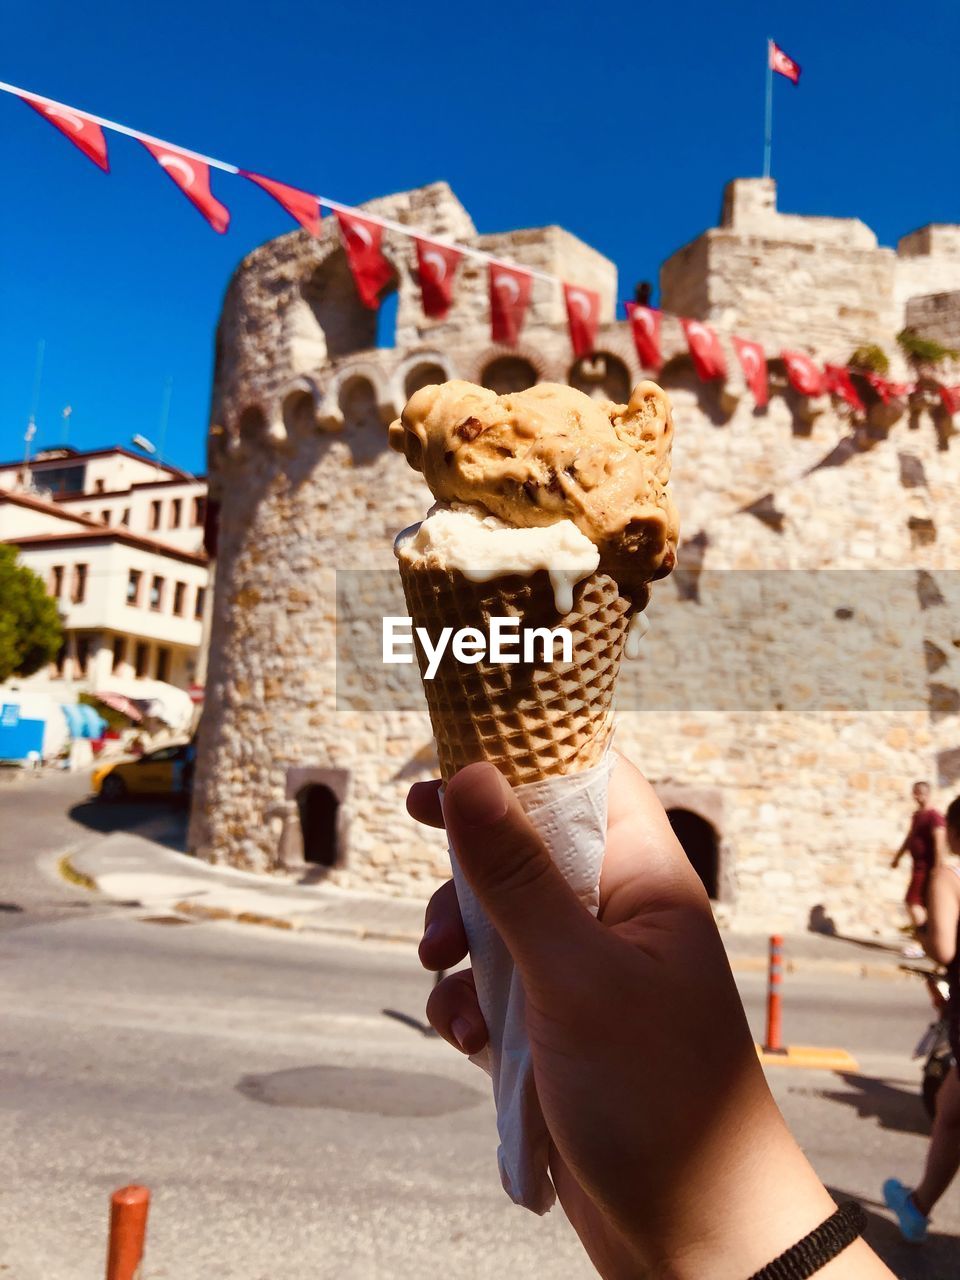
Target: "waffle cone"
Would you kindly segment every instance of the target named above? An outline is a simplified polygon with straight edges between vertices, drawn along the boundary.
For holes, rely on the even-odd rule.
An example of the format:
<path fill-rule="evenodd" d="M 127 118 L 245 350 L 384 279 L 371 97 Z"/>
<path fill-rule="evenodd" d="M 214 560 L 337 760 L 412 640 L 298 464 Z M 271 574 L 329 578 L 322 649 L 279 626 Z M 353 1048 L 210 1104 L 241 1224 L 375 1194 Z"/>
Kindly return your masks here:
<path fill-rule="evenodd" d="M 485 658 L 475 665 L 457 661 L 448 646 L 433 679 L 426 679 L 427 660 L 419 644 L 415 645 L 437 746 L 441 776 L 445 781 L 468 763 L 485 760 L 495 764 L 513 785 L 586 770 L 599 763 L 610 740 L 614 691 L 632 607 L 609 575 L 596 572 L 576 586 L 572 612 L 559 616 L 549 575 L 543 570 L 525 578 L 514 574 L 486 583 L 474 583 L 458 572 L 427 567 L 400 557 L 400 571 L 408 610 L 415 627 L 424 627 L 435 645 L 442 627 L 475 627 L 487 637 L 490 617 L 518 616 L 521 629 L 566 627 L 572 633 L 572 663 L 563 662 L 557 645 L 555 662 L 545 661 L 538 641 L 536 662 L 492 663 Z"/>

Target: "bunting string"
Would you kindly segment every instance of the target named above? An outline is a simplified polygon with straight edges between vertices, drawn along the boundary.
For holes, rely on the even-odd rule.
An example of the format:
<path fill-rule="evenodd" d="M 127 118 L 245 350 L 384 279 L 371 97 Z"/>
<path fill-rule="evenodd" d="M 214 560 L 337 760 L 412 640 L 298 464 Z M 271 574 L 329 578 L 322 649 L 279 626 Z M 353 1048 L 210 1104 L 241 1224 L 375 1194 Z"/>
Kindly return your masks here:
<path fill-rule="evenodd" d="M 286 184 L 93 113 L 1 81 L 0 91 L 20 98 L 75 144 L 99 169 L 110 172 L 104 129 L 138 140 L 217 232 L 226 233 L 231 215 L 210 190 L 210 169 L 246 178 L 277 200 L 289 215 L 314 236 L 320 235 L 321 210 L 332 212 L 338 222 L 341 239 L 361 301 L 372 310 L 380 305 L 382 291 L 392 278 L 395 270 L 381 248 L 385 230 L 414 240 L 424 313 L 433 319 L 445 316 L 453 300 L 453 281 L 460 260 L 467 257 L 487 266 L 492 340 L 517 346 L 535 278 L 561 289 L 574 355 L 584 358 L 595 350 L 601 302 L 599 293 L 533 267 L 503 259 L 482 250 Z M 911 394 L 917 385 L 892 383 L 874 371 L 827 364 L 822 369 L 804 352 L 785 350 L 781 353 L 789 382 L 798 393 L 808 397 L 831 394 L 859 414 L 867 410 L 850 374 L 860 374 L 884 404 Z M 727 360 L 717 332 L 701 320 L 678 317 L 691 359 L 701 381 L 727 380 Z M 655 308 L 627 302 L 627 314 L 640 364 L 656 373 L 663 365 L 661 345 L 662 312 Z M 732 335 L 732 345 L 748 388 L 759 406 L 768 404 L 768 360 L 761 343 Z M 932 379 L 947 413 L 960 412 L 960 386 L 939 385 Z"/>

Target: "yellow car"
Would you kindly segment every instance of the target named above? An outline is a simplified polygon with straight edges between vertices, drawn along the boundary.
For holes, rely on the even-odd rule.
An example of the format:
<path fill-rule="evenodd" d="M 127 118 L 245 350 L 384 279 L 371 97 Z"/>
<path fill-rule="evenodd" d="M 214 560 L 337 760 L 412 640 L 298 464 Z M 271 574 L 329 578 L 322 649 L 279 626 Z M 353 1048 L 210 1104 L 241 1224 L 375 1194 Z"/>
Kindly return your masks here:
<path fill-rule="evenodd" d="M 102 764 L 94 769 L 91 779 L 93 793 L 106 801 L 116 802 L 130 796 L 149 795 L 188 798 L 192 787 L 195 756 L 195 748 L 192 742 L 165 745 L 136 759 L 119 760 Z"/>

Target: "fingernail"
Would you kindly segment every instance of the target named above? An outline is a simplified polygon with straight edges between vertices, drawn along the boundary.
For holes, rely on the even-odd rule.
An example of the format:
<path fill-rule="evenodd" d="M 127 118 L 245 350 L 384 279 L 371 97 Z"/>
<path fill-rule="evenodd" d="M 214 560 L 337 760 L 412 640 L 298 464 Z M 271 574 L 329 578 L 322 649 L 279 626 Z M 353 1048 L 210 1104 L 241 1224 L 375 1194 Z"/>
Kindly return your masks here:
<path fill-rule="evenodd" d="M 507 812 L 507 784 L 493 765 L 484 763 L 470 766 L 468 779 L 461 779 L 454 788 L 453 799 L 457 814 L 463 823 L 470 826 L 481 827 L 492 825 L 502 820 Z"/>
<path fill-rule="evenodd" d="M 454 1037 L 457 1041 L 462 1051 L 467 1052 L 467 1038 L 471 1036 L 472 1030 L 471 1022 L 463 1017 L 455 1017 L 451 1024 L 451 1030 Z"/>

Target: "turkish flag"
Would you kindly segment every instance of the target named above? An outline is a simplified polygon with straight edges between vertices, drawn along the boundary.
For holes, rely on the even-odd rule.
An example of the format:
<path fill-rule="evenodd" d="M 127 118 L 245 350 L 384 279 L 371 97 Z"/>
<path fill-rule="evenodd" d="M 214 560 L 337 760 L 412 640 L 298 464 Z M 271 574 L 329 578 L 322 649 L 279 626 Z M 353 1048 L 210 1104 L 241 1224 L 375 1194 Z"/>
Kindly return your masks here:
<path fill-rule="evenodd" d="M 662 316 L 659 310 L 630 302 L 626 302 L 626 308 L 638 357 L 642 366 L 653 371 L 659 371 L 663 362 L 661 348 L 661 324 Z"/>
<path fill-rule="evenodd" d="M 376 310 L 379 306 L 379 296 L 383 288 L 393 279 L 394 273 L 393 267 L 383 254 L 381 248 L 384 229 L 382 223 L 354 214 L 335 209 L 349 265 L 360 297 L 366 307 Z"/>
<path fill-rule="evenodd" d="M 765 353 L 760 343 L 733 336 L 732 341 L 747 383 L 759 408 L 768 405 L 768 380 Z"/>
<path fill-rule="evenodd" d="M 441 319 L 446 316 L 452 303 L 453 281 L 457 266 L 463 254 L 453 247 L 428 240 L 415 238 L 423 310 L 427 317 Z"/>
<path fill-rule="evenodd" d="M 58 104 L 49 104 L 22 93 L 21 99 L 36 111 L 70 139 L 84 154 L 104 171 L 109 173 L 109 165 L 105 138 L 101 127 L 82 113 Z"/>
<path fill-rule="evenodd" d="M 495 260 L 489 263 L 489 292 L 491 316 L 491 331 L 492 341 L 509 345 L 516 345 L 522 328 L 532 289 L 532 278 L 530 274 Z"/>
<path fill-rule="evenodd" d="M 783 350 L 781 354 L 785 364 L 789 381 L 796 391 L 805 396 L 817 396 L 824 393 L 826 386 L 824 375 L 809 356 L 799 352 Z"/>
<path fill-rule="evenodd" d="M 315 236 L 319 236 L 320 226 L 320 206 L 317 197 L 298 189 L 251 172 L 241 170 L 242 175 L 260 187 L 273 197 L 303 228 Z"/>
<path fill-rule="evenodd" d="M 569 328 L 574 355 L 579 358 L 589 355 L 594 351 L 599 323 L 600 297 L 597 292 L 581 287 L 563 283 L 563 289 Z"/>
<path fill-rule="evenodd" d="M 228 210 L 212 196 L 209 183 L 209 165 L 175 149 L 142 140 L 144 146 L 157 161 L 169 176 L 207 220 L 215 231 L 221 234 L 225 233 L 229 225 L 230 217 Z"/>
<path fill-rule="evenodd" d="M 772 39 L 769 43 L 769 65 L 771 69 L 789 79 L 795 84 L 799 83 L 801 72 L 801 66 L 786 54 Z"/>
<path fill-rule="evenodd" d="M 861 412 L 865 411 L 865 405 L 853 384 L 847 367 L 825 364 L 824 371 L 826 388 L 830 393 L 839 397 L 854 409 Z"/>
<path fill-rule="evenodd" d="M 715 331 L 698 320 L 680 319 L 696 371 L 701 380 L 707 381 L 726 377 L 726 363 L 724 354 Z"/>
<path fill-rule="evenodd" d="M 960 410 L 960 384 L 950 387 L 942 385 L 938 388 L 942 403 L 947 412 L 952 415 Z"/>

